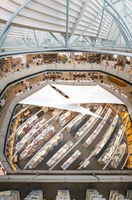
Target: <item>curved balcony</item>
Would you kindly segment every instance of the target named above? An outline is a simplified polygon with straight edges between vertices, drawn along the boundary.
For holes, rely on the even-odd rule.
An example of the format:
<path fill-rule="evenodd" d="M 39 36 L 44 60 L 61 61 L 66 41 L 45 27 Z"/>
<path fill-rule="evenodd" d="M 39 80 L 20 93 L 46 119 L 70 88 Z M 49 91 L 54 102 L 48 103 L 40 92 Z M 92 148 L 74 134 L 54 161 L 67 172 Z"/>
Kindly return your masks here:
<path fill-rule="evenodd" d="M 33 77 L 44 72 L 49 71 L 99 71 L 108 74 L 112 75 L 129 83 L 132 84 L 132 73 L 126 72 L 128 71 L 123 71 L 119 69 L 116 69 L 111 66 L 107 66 L 100 64 L 90 64 L 86 63 L 88 64 L 49 64 L 38 66 L 31 67 L 27 69 L 23 69 L 20 71 L 15 72 L 11 72 L 5 75 L 0 81 L 0 90 L 2 95 L 6 89 L 15 83 L 30 77 Z"/>
<path fill-rule="evenodd" d="M 5 114 L 4 120 L 1 127 L 0 133 L 0 142 L 1 140 L 0 147 L 0 155 L 1 153 L 0 159 L 4 161 L 4 164 L 6 168 L 10 169 L 10 167 L 3 153 L 4 147 L 4 143 L 5 145 L 7 135 L 8 127 L 14 111 L 15 107 L 19 101 L 20 101 L 28 96 L 32 94 L 43 87 L 47 84 L 53 82 L 51 81 L 45 81 L 41 84 L 37 86 L 31 90 L 27 91 L 19 96 L 16 96 L 12 101 L 8 107 L 8 108 Z M 116 96 L 122 101 L 124 102 L 128 109 L 129 113 L 131 113 L 131 105 L 127 98 L 126 98 L 117 92 L 108 87 L 107 85 L 101 84 L 102 88 L 103 87 Z M 79 81 L 66 81 L 65 80 L 65 84 L 71 83 L 69 84 L 77 84 L 77 85 L 81 83 L 83 85 L 92 85 L 96 83 L 91 83 L 87 81 L 77 82 Z M 60 83 L 64 82 L 64 81 L 56 81 L 57 84 L 57 82 Z"/>
<path fill-rule="evenodd" d="M 0 86 L 1 94 L 3 94 L 5 90 L 9 87 L 22 80 L 36 76 L 44 72 L 53 71 L 99 71 L 108 74 L 112 75 L 126 81 L 127 82 L 131 84 L 132 84 L 132 73 L 128 73 L 128 72 L 113 68 L 112 66 L 108 66 L 96 64 L 46 64 L 48 65 L 44 65 L 31 67 L 27 69 L 22 69 L 21 71 L 13 72 L 10 73 L 3 77 L 0 81 Z M 10 104 L 5 117 L 4 122 L 1 127 L 1 132 L 0 136 L 1 140 L 0 151 L 1 154 L 0 159 L 4 160 L 5 165 L 10 168 L 2 152 L 3 152 L 6 135 L 7 129 L 8 129 L 8 125 L 10 122 L 11 117 L 14 109 L 17 103 L 22 99 L 39 89 L 45 85 L 45 83 L 29 91 L 28 91 L 20 96 L 13 99 L 12 103 Z M 111 90 L 110 92 L 112 93 L 119 98 L 126 104 L 130 114 L 131 110 L 131 106 L 128 102 L 126 98 L 122 97 L 121 95 L 107 87 L 106 90 Z M 105 85 L 102 87 L 106 87 Z"/>

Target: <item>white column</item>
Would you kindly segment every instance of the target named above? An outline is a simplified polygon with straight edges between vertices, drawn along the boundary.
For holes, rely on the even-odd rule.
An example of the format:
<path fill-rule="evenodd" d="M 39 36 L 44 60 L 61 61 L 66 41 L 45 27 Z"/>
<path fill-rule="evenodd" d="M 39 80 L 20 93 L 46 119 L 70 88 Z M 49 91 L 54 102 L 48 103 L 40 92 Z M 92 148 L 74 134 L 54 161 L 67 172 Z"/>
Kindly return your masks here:
<path fill-rule="evenodd" d="M 24 66 L 27 62 L 27 55 L 22 55 L 21 58 L 21 64 L 24 64 Z"/>
<path fill-rule="evenodd" d="M 70 53 L 71 61 L 74 62 L 74 53 L 72 53 L 74 52 Z"/>

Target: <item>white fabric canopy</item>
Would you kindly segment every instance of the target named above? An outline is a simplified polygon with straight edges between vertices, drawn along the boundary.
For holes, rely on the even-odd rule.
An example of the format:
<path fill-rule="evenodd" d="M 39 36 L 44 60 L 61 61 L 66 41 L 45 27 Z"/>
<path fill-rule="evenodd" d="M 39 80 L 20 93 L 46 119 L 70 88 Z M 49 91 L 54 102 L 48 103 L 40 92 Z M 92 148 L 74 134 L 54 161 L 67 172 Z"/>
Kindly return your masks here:
<path fill-rule="evenodd" d="M 75 98 L 76 96 L 81 95 L 85 93 L 90 91 L 91 90 L 95 88 L 95 86 L 81 86 L 69 85 L 55 84 L 50 84 L 55 87 L 64 93 L 69 97 L 71 98 Z"/>
<path fill-rule="evenodd" d="M 63 93 L 63 94 L 68 96 L 70 98 L 66 98 L 55 89 L 48 85 L 31 95 L 25 99 L 19 102 L 21 104 L 33 105 L 49 107 L 56 108 L 73 111 L 73 112 L 77 112 L 86 114 L 98 117 L 101 117 L 83 107 L 78 104 L 91 103 L 103 103 L 120 104 L 124 104 L 123 102 L 106 90 L 98 85 L 94 86 L 79 86 L 63 85 L 53 84 L 52 86 L 56 88 Z"/>
<path fill-rule="evenodd" d="M 65 103 L 67 99 L 49 85 L 46 86 L 33 94 L 23 100 L 18 103 L 22 104 L 33 105 L 49 107 L 62 109 L 66 110 L 70 110 L 70 111 L 82 113 L 101 118 L 98 115 L 81 106 L 77 104 L 65 104 Z"/>
<path fill-rule="evenodd" d="M 32 105 L 45 106 L 49 107 L 50 106 L 57 103 L 58 104 L 62 104 L 62 102 L 66 100 L 66 98 L 60 94 L 60 93 L 55 90 L 49 85 L 48 85 L 44 87 L 38 91 L 31 95 L 25 99 L 19 102 L 21 104 L 27 104 Z"/>
<path fill-rule="evenodd" d="M 55 87 L 64 93 L 70 98 L 65 101 L 64 104 L 71 104 L 90 103 L 100 103 L 121 104 L 125 104 L 122 101 L 106 90 L 100 86 L 99 85 L 93 86 L 73 86 L 65 85 L 53 84 L 54 88 Z"/>

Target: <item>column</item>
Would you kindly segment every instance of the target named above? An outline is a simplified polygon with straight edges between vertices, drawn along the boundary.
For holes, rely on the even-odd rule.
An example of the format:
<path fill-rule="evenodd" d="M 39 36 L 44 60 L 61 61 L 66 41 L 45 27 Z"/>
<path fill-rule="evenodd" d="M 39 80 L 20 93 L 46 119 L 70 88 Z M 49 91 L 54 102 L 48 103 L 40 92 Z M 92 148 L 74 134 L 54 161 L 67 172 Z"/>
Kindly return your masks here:
<path fill-rule="evenodd" d="M 24 65 L 25 66 L 27 62 L 27 55 L 22 55 L 21 58 L 21 65 Z"/>
<path fill-rule="evenodd" d="M 74 53 L 73 52 L 71 53 L 70 54 L 72 64 L 74 61 Z"/>

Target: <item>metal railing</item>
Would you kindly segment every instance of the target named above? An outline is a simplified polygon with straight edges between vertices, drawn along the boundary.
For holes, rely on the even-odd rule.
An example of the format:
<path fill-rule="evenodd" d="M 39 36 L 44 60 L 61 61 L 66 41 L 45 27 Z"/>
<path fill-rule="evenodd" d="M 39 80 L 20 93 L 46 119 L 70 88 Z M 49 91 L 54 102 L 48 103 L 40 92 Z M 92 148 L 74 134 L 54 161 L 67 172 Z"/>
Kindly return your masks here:
<path fill-rule="evenodd" d="M 9 73 L 1 79 L 0 80 L 0 87 L 1 95 L 12 85 L 15 83 L 19 82 L 30 77 L 32 77 L 37 76 L 37 75 L 47 71 L 100 71 L 104 73 L 110 74 L 126 81 L 131 84 L 132 84 L 132 73 L 129 73 L 126 71 L 119 70 L 119 68 L 115 68 L 111 66 L 106 66 L 102 64 L 88 64 L 90 63 L 85 64 L 79 63 L 81 64 L 61 64 L 55 63 L 57 64 L 46 64 L 38 66 L 31 67 L 27 69 L 23 69 L 20 71 L 13 72 Z"/>

